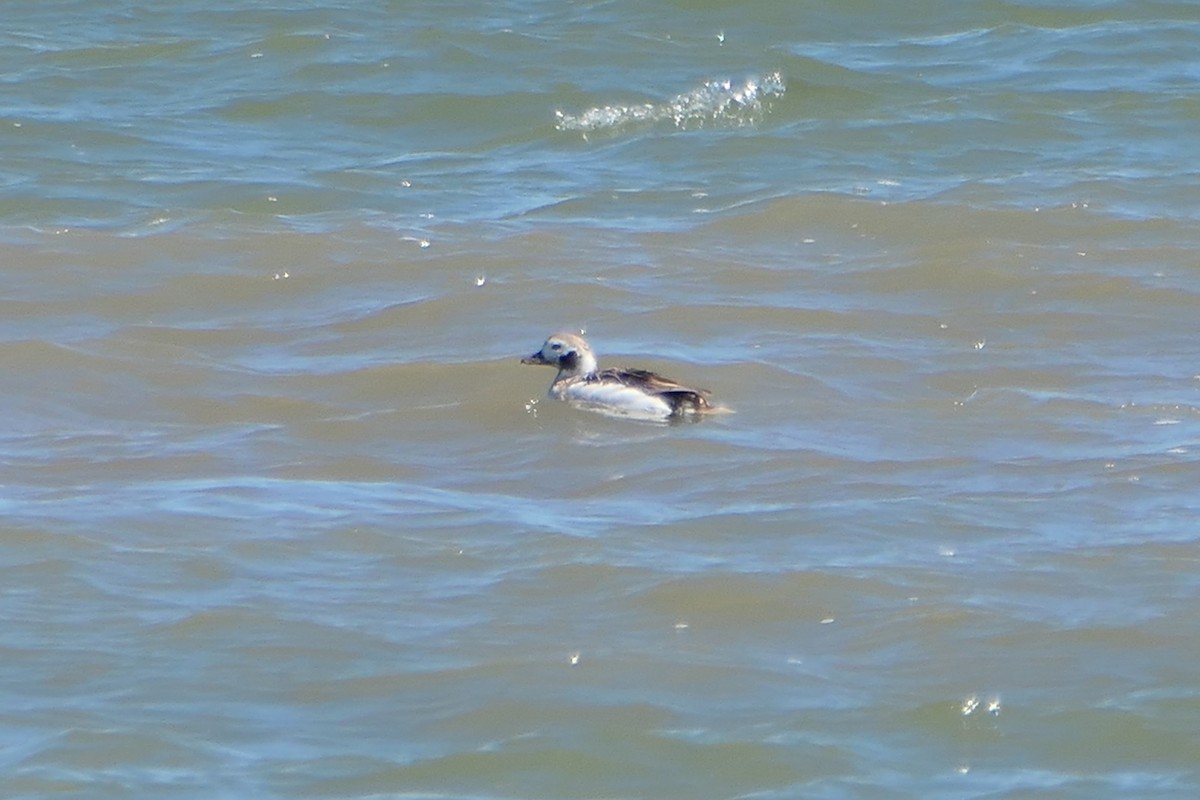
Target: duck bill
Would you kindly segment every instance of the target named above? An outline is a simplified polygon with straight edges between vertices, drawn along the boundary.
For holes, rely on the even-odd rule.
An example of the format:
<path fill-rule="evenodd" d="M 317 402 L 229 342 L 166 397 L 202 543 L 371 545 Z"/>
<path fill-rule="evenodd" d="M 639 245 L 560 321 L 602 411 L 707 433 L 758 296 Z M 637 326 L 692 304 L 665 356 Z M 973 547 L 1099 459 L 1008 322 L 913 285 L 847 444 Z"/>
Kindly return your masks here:
<path fill-rule="evenodd" d="M 544 358 L 540 352 L 538 352 L 521 359 L 521 364 L 532 365 L 546 365 L 550 363 Z"/>

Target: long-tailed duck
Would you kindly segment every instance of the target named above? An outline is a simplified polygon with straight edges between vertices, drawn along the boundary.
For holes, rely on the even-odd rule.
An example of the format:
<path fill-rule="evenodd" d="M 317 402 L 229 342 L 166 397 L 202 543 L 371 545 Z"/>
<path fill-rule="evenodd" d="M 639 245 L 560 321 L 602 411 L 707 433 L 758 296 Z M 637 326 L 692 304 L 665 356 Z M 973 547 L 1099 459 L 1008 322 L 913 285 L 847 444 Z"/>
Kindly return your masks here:
<path fill-rule="evenodd" d="M 598 369 L 597 361 L 587 342 L 580 336 L 568 333 L 555 333 L 547 339 L 540 350 L 521 360 L 522 364 L 538 364 L 556 367 L 558 372 L 549 389 L 550 396 L 609 414 L 663 419 L 702 414 L 718 410 L 709 403 L 707 390 L 688 387 L 647 370 L 635 369 Z"/>

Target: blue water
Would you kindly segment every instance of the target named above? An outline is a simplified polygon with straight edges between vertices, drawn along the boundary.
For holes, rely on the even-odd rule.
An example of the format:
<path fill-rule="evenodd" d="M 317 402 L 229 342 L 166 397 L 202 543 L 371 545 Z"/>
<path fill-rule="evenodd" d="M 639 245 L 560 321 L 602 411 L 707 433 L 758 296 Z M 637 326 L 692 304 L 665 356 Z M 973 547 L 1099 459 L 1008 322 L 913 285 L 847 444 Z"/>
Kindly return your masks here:
<path fill-rule="evenodd" d="M 892 7 L 879 3 L 825 10 L 791 3 L 759 3 L 733 12 L 691 3 L 658 10 L 625 3 L 490 5 L 486 10 L 433 4 L 214 6 L 63 5 L 12 12 L 0 52 L 5 84 L 2 216 L 11 225 L 88 225 L 136 231 L 207 220 L 325 230 L 354 218 L 418 232 L 460 222 L 561 220 L 655 229 L 694 222 L 697 208 L 718 212 L 756 200 L 826 191 L 890 199 L 945 198 L 973 204 L 1035 206 L 1089 201 L 1103 183 L 1105 210 L 1137 218 L 1195 216 L 1196 200 L 1177 179 L 1192 167 L 1200 23 L 1191 4 L 1084 3 L 1022 4 L 989 2 Z M 600 109 L 618 110 L 590 132 L 562 128 L 560 116 L 579 117 Z M 747 84 L 762 88 L 748 103 L 733 99 Z"/>
<path fill-rule="evenodd" d="M 1200 783 L 1196 654 L 1200 287 L 1196 144 L 1200 118 L 1200 5 L 1181 2 L 666 3 L 181 3 L 7 4 L 0 39 L 0 356 L 7 389 L 0 394 L 0 786 L 3 797 L 840 798 L 1190 797 Z M 584 329 L 605 364 L 644 365 L 706 388 L 737 413 L 693 425 L 649 425 L 588 414 L 546 397 L 551 373 L 517 363 L 555 329 Z"/>

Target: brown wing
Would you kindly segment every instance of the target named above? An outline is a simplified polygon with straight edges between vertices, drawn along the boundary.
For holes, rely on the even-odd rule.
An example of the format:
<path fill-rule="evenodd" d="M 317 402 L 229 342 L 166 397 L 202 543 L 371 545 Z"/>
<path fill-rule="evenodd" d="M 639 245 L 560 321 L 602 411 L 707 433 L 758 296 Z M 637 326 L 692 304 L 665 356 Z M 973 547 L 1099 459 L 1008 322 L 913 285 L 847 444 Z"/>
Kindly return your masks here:
<path fill-rule="evenodd" d="M 615 380 L 625 385 L 637 388 L 653 395 L 659 396 L 669 404 L 673 413 L 682 413 L 689 410 L 700 411 L 710 408 L 708 400 L 709 391 L 685 386 L 651 371 L 640 369 L 604 369 L 588 379 L 601 380 Z"/>

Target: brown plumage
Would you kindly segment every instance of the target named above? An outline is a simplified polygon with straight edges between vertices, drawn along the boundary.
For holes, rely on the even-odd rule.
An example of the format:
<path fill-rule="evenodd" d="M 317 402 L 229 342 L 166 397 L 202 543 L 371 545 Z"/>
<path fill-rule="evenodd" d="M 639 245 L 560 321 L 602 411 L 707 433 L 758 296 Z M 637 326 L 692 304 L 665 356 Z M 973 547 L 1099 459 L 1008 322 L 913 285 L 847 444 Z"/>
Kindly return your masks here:
<path fill-rule="evenodd" d="M 670 406 L 673 416 L 690 412 L 701 413 L 711 408 L 708 398 L 711 394 L 709 390 L 688 387 L 649 370 L 639 369 L 608 368 L 584 377 L 589 382 L 614 381 L 637 389 L 653 396 L 660 397 Z"/>
<path fill-rule="evenodd" d="M 613 414 L 664 418 L 700 414 L 719 410 L 710 403 L 708 390 L 689 387 L 648 370 L 611 368 L 599 371 L 595 357 L 586 341 L 576 334 L 559 333 L 549 337 L 539 351 L 523 359 L 522 363 L 554 366 L 558 371 L 549 391 L 551 396 Z"/>

